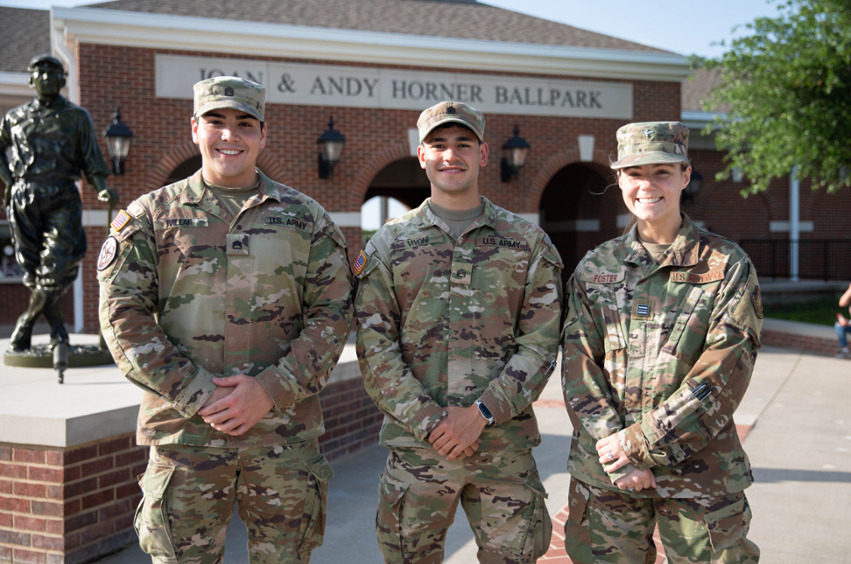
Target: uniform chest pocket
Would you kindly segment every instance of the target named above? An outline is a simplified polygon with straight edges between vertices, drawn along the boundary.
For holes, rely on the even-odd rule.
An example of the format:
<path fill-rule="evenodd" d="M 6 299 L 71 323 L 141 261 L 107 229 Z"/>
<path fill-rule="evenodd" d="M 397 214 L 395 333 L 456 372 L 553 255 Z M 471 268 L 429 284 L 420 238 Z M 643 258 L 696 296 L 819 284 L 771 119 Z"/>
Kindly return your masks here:
<path fill-rule="evenodd" d="M 705 342 L 705 336 L 707 331 L 708 317 L 699 315 L 701 301 L 710 298 L 699 286 L 694 286 L 689 291 L 682 303 L 680 310 L 675 316 L 672 328 L 667 340 L 661 351 L 681 359 L 687 359 L 701 351 Z"/>

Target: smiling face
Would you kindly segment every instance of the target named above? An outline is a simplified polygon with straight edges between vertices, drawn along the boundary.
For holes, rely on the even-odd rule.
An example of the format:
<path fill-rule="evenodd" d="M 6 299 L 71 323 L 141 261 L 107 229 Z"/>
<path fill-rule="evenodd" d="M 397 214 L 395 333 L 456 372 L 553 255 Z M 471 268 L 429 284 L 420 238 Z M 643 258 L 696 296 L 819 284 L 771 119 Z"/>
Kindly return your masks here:
<path fill-rule="evenodd" d="M 619 170 L 618 181 L 625 203 L 630 211 L 636 216 L 640 233 L 643 239 L 650 242 L 668 243 L 672 242 L 681 225 L 680 210 L 680 200 L 681 192 L 689 182 L 691 171 L 690 165 L 684 172 L 680 164 L 647 164 L 638 166 L 624 168 Z M 668 240 L 654 240 L 660 236 Z"/>
<path fill-rule="evenodd" d="M 192 118 L 192 139 L 199 146 L 202 157 L 202 176 L 208 183 L 220 186 L 234 188 L 243 188 L 252 186 L 258 181 L 255 167 L 261 149 L 266 145 L 266 128 L 258 119 L 240 110 L 229 108 L 222 108 L 209 111 L 202 116 Z"/>
<path fill-rule="evenodd" d="M 436 204 L 449 209 L 468 209 L 457 205 L 461 203 L 472 203 L 472 208 L 479 204 L 478 179 L 480 168 L 487 164 L 488 154 L 488 144 L 481 143 L 473 132 L 465 126 L 453 126 L 438 128 L 429 133 L 418 148 L 418 158 L 431 183 L 432 198 Z"/>

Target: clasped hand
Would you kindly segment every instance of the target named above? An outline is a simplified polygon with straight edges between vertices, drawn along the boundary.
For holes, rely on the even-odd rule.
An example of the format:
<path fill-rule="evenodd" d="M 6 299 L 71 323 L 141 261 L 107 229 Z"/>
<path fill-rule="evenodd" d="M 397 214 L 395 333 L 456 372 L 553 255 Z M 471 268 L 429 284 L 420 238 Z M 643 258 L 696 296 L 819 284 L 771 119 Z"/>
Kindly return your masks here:
<path fill-rule="evenodd" d="M 595 447 L 599 456 L 599 461 L 606 472 L 610 474 L 631 463 L 619 441 L 618 433 L 597 441 Z M 655 476 L 650 469 L 640 470 L 636 469 L 617 479 L 613 484 L 621 490 L 631 490 L 640 491 L 643 489 L 656 488 Z"/>
<path fill-rule="evenodd" d="M 434 427 L 429 436 L 429 441 L 441 456 L 445 456 L 449 460 L 462 459 L 473 454 L 481 442 L 480 435 L 487 423 L 480 413 L 476 405 L 466 408 L 454 406 L 445 407 L 447 415 Z"/>
<path fill-rule="evenodd" d="M 245 375 L 238 375 L 230 377 L 221 378 L 217 377 L 213 380 L 217 387 L 198 412 L 208 424 L 217 430 L 235 436 L 243 434 L 252 427 L 274 407 L 274 403 L 271 397 L 264 387 L 255 378 Z"/>

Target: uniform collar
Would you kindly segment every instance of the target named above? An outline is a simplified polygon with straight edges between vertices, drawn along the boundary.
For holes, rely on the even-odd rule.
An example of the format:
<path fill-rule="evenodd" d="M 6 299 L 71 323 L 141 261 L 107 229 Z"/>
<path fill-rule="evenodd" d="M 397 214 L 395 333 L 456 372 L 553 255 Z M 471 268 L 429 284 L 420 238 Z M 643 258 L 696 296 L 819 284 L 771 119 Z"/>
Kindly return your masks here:
<path fill-rule="evenodd" d="M 427 198 L 416 211 L 416 218 L 419 227 L 424 228 L 431 226 L 437 226 L 448 234 L 452 234 L 452 231 L 444 220 L 435 215 L 428 204 L 431 198 Z M 472 222 L 465 231 L 465 233 L 486 225 L 496 229 L 497 214 L 495 205 L 487 198 L 480 195 L 481 202 L 485 205 L 482 215 Z"/>
<path fill-rule="evenodd" d="M 228 221 L 233 219 L 212 192 L 205 184 L 200 169 L 190 178 L 180 196 L 180 200 L 182 204 L 198 206 L 209 213 Z M 278 202 L 282 201 L 282 194 L 277 184 L 262 173 L 259 169 L 255 169 L 261 179 L 257 194 L 253 195 L 246 203 L 246 209 L 262 204 L 268 199 L 272 199 Z"/>
<path fill-rule="evenodd" d="M 678 267 L 690 267 L 698 264 L 700 255 L 700 235 L 698 226 L 685 214 L 681 212 L 682 224 L 675 241 L 662 257 L 657 267 L 673 266 Z M 630 231 L 623 236 L 623 244 L 617 248 L 614 254 L 618 259 L 631 264 L 643 264 L 646 260 L 647 252 L 642 245 L 637 236 L 637 225 L 634 225 Z"/>

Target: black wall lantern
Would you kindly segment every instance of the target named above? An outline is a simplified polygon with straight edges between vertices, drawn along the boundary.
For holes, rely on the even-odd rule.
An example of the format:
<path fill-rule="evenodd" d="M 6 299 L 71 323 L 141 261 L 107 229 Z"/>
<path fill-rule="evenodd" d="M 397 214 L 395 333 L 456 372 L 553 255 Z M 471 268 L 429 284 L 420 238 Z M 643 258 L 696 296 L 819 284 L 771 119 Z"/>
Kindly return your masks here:
<path fill-rule="evenodd" d="M 340 161 L 342 152 L 346 141 L 345 137 L 339 132 L 333 129 L 334 124 L 332 116 L 328 123 L 328 128 L 320 137 L 317 142 L 320 146 L 318 169 L 320 179 L 328 179 L 332 174 L 334 165 Z"/>
<path fill-rule="evenodd" d="M 120 110 L 116 106 L 113 118 L 113 122 L 104 132 L 103 136 L 106 138 L 108 151 L 113 163 L 113 174 L 121 177 L 124 173 L 124 162 L 128 155 L 133 136 L 132 132 L 128 126 L 121 122 Z"/>
<path fill-rule="evenodd" d="M 515 124 L 514 131 L 514 136 L 507 141 L 501 148 L 506 151 L 506 155 L 501 161 L 501 182 L 509 182 L 512 176 L 517 179 L 519 173 L 519 169 L 524 166 L 531 147 L 527 141 L 519 136 L 519 127 Z"/>

